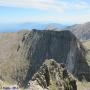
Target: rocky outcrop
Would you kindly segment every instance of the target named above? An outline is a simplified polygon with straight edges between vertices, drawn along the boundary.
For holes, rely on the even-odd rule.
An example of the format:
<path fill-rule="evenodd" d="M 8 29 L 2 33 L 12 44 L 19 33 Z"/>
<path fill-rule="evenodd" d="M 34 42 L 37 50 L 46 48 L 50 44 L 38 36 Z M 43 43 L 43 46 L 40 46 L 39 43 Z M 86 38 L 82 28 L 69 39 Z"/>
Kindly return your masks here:
<path fill-rule="evenodd" d="M 37 85 L 40 85 L 43 89 L 44 90 L 44 89 L 51 90 L 77 90 L 77 88 L 76 81 L 74 79 L 66 69 L 65 65 L 64 64 L 60 64 L 55 61 L 56 60 L 51 59 L 50 60 L 46 60 L 40 68 L 37 73 L 36 72 L 32 78 L 33 82 L 33 83 L 35 86 L 34 86 L 32 85 L 32 81 L 28 82 L 30 83 L 30 88 L 33 86 L 33 88 Z M 35 82 L 39 83 L 35 85 L 34 81 Z"/>

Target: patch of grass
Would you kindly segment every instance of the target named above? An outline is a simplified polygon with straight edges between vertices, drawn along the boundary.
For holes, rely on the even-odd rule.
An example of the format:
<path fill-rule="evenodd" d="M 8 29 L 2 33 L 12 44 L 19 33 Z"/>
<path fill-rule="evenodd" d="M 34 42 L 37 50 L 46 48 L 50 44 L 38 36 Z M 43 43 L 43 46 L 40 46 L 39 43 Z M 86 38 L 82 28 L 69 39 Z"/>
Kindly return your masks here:
<path fill-rule="evenodd" d="M 56 85 L 56 81 L 51 81 L 51 85 L 49 86 L 49 90 L 57 90 L 58 89 Z"/>
<path fill-rule="evenodd" d="M 77 85 L 77 90 L 90 90 L 90 82 L 85 82 L 87 81 L 79 82 L 78 80 Z"/>

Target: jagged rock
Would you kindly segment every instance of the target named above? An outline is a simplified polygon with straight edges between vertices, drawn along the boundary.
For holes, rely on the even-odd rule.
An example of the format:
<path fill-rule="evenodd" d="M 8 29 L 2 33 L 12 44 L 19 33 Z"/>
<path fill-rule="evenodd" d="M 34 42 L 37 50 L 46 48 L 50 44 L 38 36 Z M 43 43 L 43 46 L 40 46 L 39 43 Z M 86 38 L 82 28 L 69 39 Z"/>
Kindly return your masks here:
<path fill-rule="evenodd" d="M 75 79 L 69 74 L 71 73 L 68 73 L 68 72 L 65 67 L 65 65 L 63 68 L 63 65 L 56 62 L 55 60 L 51 59 L 50 60 L 46 60 L 45 62 L 40 68 L 37 73 L 36 72 L 32 78 L 33 82 L 35 79 L 39 85 L 43 88 L 48 88 L 48 90 L 77 90 L 77 87 Z"/>

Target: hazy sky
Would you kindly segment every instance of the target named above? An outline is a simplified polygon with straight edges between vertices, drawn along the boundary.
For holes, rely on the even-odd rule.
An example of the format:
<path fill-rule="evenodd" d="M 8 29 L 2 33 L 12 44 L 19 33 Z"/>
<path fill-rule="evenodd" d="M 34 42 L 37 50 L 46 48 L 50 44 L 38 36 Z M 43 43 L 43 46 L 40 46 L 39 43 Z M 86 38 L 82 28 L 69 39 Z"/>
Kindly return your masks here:
<path fill-rule="evenodd" d="M 8 23 L 25 22 L 44 22 L 49 23 L 47 22 L 56 23 L 60 23 L 65 24 L 72 23 L 70 24 L 78 23 L 82 23 L 90 21 L 90 0 L 0 0 L 0 23 Z"/>

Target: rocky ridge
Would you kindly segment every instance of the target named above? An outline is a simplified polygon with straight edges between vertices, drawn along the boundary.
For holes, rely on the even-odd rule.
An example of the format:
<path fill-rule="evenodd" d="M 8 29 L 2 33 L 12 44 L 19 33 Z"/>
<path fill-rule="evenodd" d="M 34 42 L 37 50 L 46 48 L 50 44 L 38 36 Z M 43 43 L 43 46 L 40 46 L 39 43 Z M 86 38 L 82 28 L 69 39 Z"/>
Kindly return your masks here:
<path fill-rule="evenodd" d="M 66 68 L 64 64 L 60 64 L 55 61 L 56 60 L 51 59 L 49 60 L 45 60 L 45 61 L 38 71 L 37 74 L 36 72 L 32 78 L 32 81 L 30 81 L 29 80 L 30 87 L 28 88 L 31 88 L 35 89 L 35 84 L 36 82 L 37 84 L 36 85 L 40 85 L 43 89 L 40 90 L 77 90 L 76 80 L 74 79 L 70 73 L 69 74 L 67 70 L 66 69 Z M 32 85 L 32 82 L 33 82 L 34 85 Z M 33 89 L 29 89 L 31 90 Z"/>

